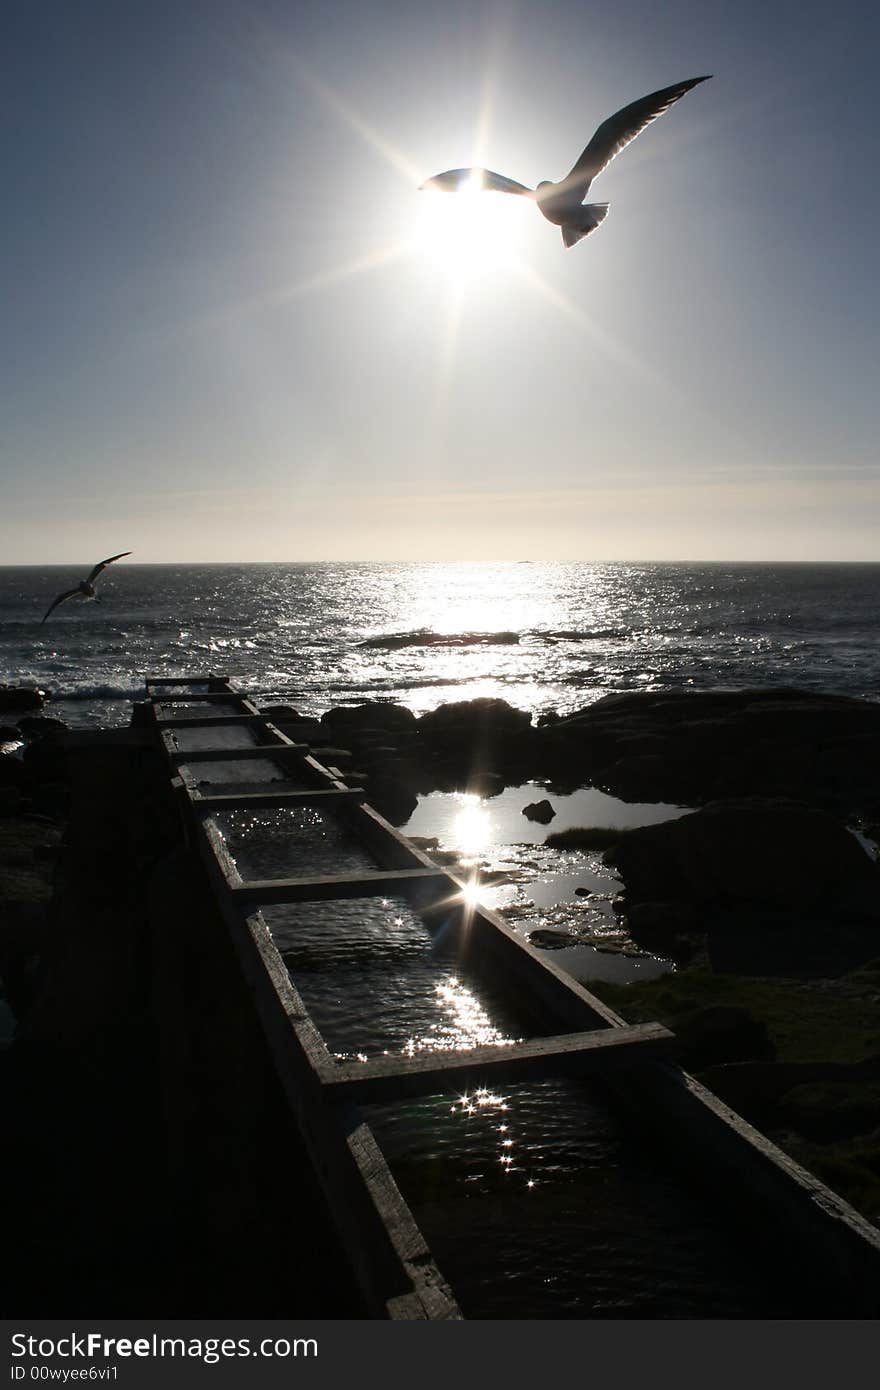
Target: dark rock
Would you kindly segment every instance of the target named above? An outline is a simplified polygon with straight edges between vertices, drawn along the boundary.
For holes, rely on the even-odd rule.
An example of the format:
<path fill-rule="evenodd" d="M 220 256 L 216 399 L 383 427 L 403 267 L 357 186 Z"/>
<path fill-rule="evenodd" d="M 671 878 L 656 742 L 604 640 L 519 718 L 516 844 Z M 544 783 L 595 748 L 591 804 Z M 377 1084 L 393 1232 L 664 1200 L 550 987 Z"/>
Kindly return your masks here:
<path fill-rule="evenodd" d="M 536 722 L 538 728 L 548 727 L 559 723 L 561 717 L 556 709 L 551 708 L 546 710 L 539 714 Z"/>
<path fill-rule="evenodd" d="M 273 721 L 276 727 L 289 738 L 296 742 L 311 744 L 319 742 L 327 737 L 327 731 L 318 720 L 301 719 L 288 721 L 278 718 Z"/>
<path fill-rule="evenodd" d="M 0 816 L 15 816 L 19 814 L 24 804 L 21 790 L 17 787 L 0 784 Z"/>
<path fill-rule="evenodd" d="M 282 720 L 298 722 L 302 717 L 296 709 L 289 705 L 285 704 L 260 706 L 260 713 L 274 722 Z"/>
<path fill-rule="evenodd" d="M 4 902 L 2 919 L 0 923 L 0 974 L 9 1003 L 17 1017 L 21 1018 L 32 1002 L 38 957 L 45 946 L 48 932 L 46 903 L 9 899 Z"/>
<path fill-rule="evenodd" d="M 547 847 L 565 850 L 571 849 L 606 850 L 611 846 L 616 845 L 624 831 L 605 827 L 572 827 L 567 830 L 552 832 L 547 836 L 544 842 Z"/>
<path fill-rule="evenodd" d="M 442 705 L 417 720 L 417 731 L 423 757 L 429 762 L 439 788 L 459 789 L 469 784 L 475 776 L 482 776 L 490 771 L 509 783 L 526 780 L 529 776 L 533 731 L 529 714 L 513 708 L 506 701 L 494 699 L 479 699 Z"/>
<path fill-rule="evenodd" d="M 542 949 L 560 949 L 577 944 L 576 938 L 569 932 L 551 929 L 537 929 L 528 934 L 528 939 L 531 944 Z"/>
<path fill-rule="evenodd" d="M 409 819 L 418 804 L 418 798 L 406 783 L 384 773 L 369 777 L 366 786 L 366 795 L 368 803 L 393 825 L 401 825 Z"/>
<path fill-rule="evenodd" d="M 880 703 L 790 689 L 641 693 L 608 696 L 574 715 L 534 731 L 544 771 L 555 765 L 631 799 L 675 801 L 685 805 L 752 794 L 785 796 L 816 801 L 824 799 L 849 811 L 868 804 L 880 779 Z"/>
<path fill-rule="evenodd" d="M 44 692 L 35 687 L 0 687 L 0 713 L 6 713 L 19 710 L 41 709 L 44 702 Z"/>
<path fill-rule="evenodd" d="M 639 940 L 655 943 L 671 941 L 681 933 L 693 932 L 701 927 L 701 919 L 693 907 L 685 902 L 648 901 L 625 905 L 627 926 L 632 936 Z"/>
<path fill-rule="evenodd" d="M 527 804 L 522 810 L 522 814 L 531 821 L 546 825 L 555 817 L 556 813 L 549 800 L 544 799 L 540 801 Z"/>
<path fill-rule="evenodd" d="M 341 766 L 352 763 L 353 757 L 352 751 L 346 748 L 323 745 L 315 745 L 312 751 L 315 758 L 326 766 Z"/>
<path fill-rule="evenodd" d="M 18 729 L 29 738 L 41 737 L 47 735 L 67 732 L 69 726 L 61 720 L 45 716 L 25 716 L 18 721 Z"/>
<path fill-rule="evenodd" d="M 21 741 L 21 734 L 18 728 L 14 726 L 10 726 L 0 725 L 0 744 Z"/>
<path fill-rule="evenodd" d="M 505 779 L 498 774 L 487 771 L 475 771 L 468 776 L 466 780 L 465 791 L 483 798 L 490 799 L 500 794 L 505 789 Z"/>
<path fill-rule="evenodd" d="M 322 716 L 321 723 L 331 728 L 335 734 L 362 733 L 367 730 L 387 732 L 408 732 L 415 729 L 416 719 L 412 711 L 401 705 L 379 702 L 371 702 L 352 707 L 337 707 L 328 711 Z"/>
<path fill-rule="evenodd" d="M 638 902 L 687 902 L 699 906 L 728 902 L 760 903 L 766 907 L 805 912 L 851 911 L 880 921 L 880 872 L 854 837 L 835 817 L 796 803 L 758 799 L 716 803 L 679 819 L 630 831 L 604 856 L 623 875 L 630 909 Z"/>
<path fill-rule="evenodd" d="M 44 816 L 53 821 L 67 818 L 69 813 L 70 799 L 69 789 L 66 782 L 40 781 L 31 788 L 30 803 L 33 812 Z"/>
<path fill-rule="evenodd" d="M 389 650 L 395 650 L 407 647 L 431 647 L 435 646 L 456 647 L 518 644 L 520 639 L 519 633 L 514 631 L 506 631 L 487 633 L 463 633 L 457 634 L 437 633 L 427 628 L 403 633 L 380 634 L 365 640 L 358 645 L 362 647 Z"/>
<path fill-rule="evenodd" d="M 36 781 L 59 783 L 65 782 L 68 775 L 68 753 L 60 737 L 53 731 L 26 746 L 22 757 L 22 761 L 30 778 Z"/>
<path fill-rule="evenodd" d="M 4 756 L 0 758 L 0 787 L 22 788 L 26 786 L 28 779 L 27 771 L 22 760 L 16 757 Z"/>
<path fill-rule="evenodd" d="M 675 1022 L 675 1033 L 679 1046 L 679 1058 L 686 1067 L 701 1068 L 722 1063 L 771 1059 L 775 1053 L 765 1025 L 744 1008 L 730 1005 L 712 1005 L 696 1009 Z"/>
<path fill-rule="evenodd" d="M 460 733 L 483 734 L 490 730 L 497 732 L 523 733 L 531 729 L 531 717 L 529 713 L 516 709 L 502 699 L 480 698 L 474 700 L 442 704 L 436 709 L 421 716 L 418 721 L 419 729 L 423 736 L 454 731 Z"/>

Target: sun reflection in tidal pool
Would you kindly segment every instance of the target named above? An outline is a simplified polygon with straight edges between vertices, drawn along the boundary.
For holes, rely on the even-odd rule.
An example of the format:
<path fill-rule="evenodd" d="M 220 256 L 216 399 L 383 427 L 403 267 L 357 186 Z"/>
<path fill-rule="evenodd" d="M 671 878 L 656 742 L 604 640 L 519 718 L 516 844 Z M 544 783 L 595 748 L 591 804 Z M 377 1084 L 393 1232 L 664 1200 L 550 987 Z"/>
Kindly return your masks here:
<path fill-rule="evenodd" d="M 493 831 L 492 816 L 477 794 L 462 793 L 457 796 L 461 806 L 454 819 L 450 837 L 451 847 L 461 854 L 470 857 L 480 854 L 491 843 Z"/>

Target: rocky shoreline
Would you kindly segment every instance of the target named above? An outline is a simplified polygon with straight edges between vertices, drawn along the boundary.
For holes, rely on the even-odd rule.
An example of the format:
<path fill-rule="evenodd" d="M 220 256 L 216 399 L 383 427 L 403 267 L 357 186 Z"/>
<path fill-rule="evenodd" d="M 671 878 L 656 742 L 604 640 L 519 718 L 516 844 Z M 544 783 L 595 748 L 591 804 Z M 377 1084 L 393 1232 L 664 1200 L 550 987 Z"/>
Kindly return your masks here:
<path fill-rule="evenodd" d="M 613 835 L 594 826 L 625 885 L 614 907 L 637 945 L 675 959 L 676 973 L 636 986 L 594 986 L 627 1019 L 659 1018 L 677 1031 L 683 1064 L 877 1223 L 880 1218 L 880 870 L 867 850 L 880 827 L 880 704 L 794 690 L 613 695 L 564 720 L 546 716 L 536 728 L 529 714 L 492 699 L 451 703 L 419 718 L 403 707 L 381 702 L 332 709 L 315 721 L 286 706 L 267 707 L 273 723 L 365 790 L 371 803 L 403 830 L 420 794 L 436 790 L 473 790 L 488 798 L 506 786 L 538 782 L 537 819 L 550 820 L 541 800 L 589 784 L 627 800 L 676 802 L 696 809 L 678 820 Z M 134 728 L 96 736 L 70 731 L 43 713 L 39 692 L 0 692 L 0 900 L 0 975 L 19 1026 L 19 1038 L 0 1057 L 14 1112 L 33 1118 L 28 1085 L 55 1096 L 60 1076 L 83 1073 L 110 1087 L 122 1085 L 132 1055 L 149 1081 L 155 1126 L 178 1088 L 180 1067 L 167 1033 L 168 1000 L 215 1036 L 218 1020 L 202 1007 L 197 967 L 184 1006 L 179 997 L 180 958 L 167 945 L 169 863 L 198 891 L 174 811 L 144 733 Z M 133 1151 L 147 1141 L 134 1114 L 129 1137 Z M 224 1125 L 214 1113 L 206 1130 L 219 1133 Z M 258 1158 L 243 1139 L 248 1166 Z M 188 1054 L 206 1044 L 190 1036 Z"/>

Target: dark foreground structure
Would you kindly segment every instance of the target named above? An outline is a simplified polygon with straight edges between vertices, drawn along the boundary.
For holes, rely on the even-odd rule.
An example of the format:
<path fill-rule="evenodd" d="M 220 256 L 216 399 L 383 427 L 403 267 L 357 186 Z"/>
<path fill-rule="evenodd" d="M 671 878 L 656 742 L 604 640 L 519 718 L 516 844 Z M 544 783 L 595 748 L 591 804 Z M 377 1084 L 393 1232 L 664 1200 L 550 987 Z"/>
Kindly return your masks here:
<path fill-rule="evenodd" d="M 675 1065 L 673 1037 L 658 1023 L 631 1026 L 524 942 L 496 915 L 466 902 L 462 883 L 406 841 L 333 766 L 326 768 L 219 678 L 152 683 L 136 729 L 111 734 L 67 735 L 58 749 L 70 787 L 69 832 L 60 859 L 41 976 L 20 983 L 21 1036 L 2 1058 L 15 1135 L 6 1183 L 19 1262 L 8 1313 L 26 1316 L 113 1314 L 447 1318 L 459 1316 L 455 1293 L 438 1269 L 358 1108 L 364 1102 L 429 1093 L 488 1080 L 592 1073 L 652 1142 L 746 1225 L 759 1262 L 778 1257 L 786 1279 L 801 1280 L 803 1316 L 875 1316 L 880 1246 L 877 1230 Z M 265 926 L 260 906 L 379 893 L 404 894 L 428 920 L 451 925 L 463 963 L 526 1000 L 538 1035 L 527 1043 L 460 1054 L 453 1062 L 433 1056 L 339 1065 L 327 1051 Z M 241 880 L 212 818 L 226 810 L 308 803 L 332 812 L 369 849 L 378 867 L 367 874 Z"/>

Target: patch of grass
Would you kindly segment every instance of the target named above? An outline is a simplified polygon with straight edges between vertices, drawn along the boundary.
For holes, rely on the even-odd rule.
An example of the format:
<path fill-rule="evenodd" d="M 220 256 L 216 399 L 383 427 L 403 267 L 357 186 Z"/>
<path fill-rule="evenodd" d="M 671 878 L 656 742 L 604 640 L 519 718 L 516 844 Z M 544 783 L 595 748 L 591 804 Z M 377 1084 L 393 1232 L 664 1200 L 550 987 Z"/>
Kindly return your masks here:
<path fill-rule="evenodd" d="M 557 849 L 605 849 L 617 843 L 625 831 L 604 827 L 574 827 L 569 829 L 548 834 L 544 842 L 545 846 Z"/>
<path fill-rule="evenodd" d="M 800 981 L 781 979 L 758 979 L 692 970 L 630 985 L 614 985 L 592 980 L 589 988 L 630 1022 L 660 1021 L 672 1029 L 696 1008 L 711 1005 L 732 1005 L 747 1008 L 754 1018 L 765 1024 L 779 1062 L 857 1062 L 880 1053 L 880 1020 L 874 997 L 809 986 Z"/>
<path fill-rule="evenodd" d="M 862 1079 L 803 1083 L 785 1093 L 780 1106 L 780 1117 L 807 1140 L 829 1141 L 848 1140 L 880 1132 L 880 1084 Z"/>
<path fill-rule="evenodd" d="M 797 1136 L 788 1134 L 783 1136 L 772 1136 L 796 1161 L 830 1187 L 875 1224 L 880 1224 L 880 1135 L 836 1144 L 832 1147 L 801 1141 Z"/>

